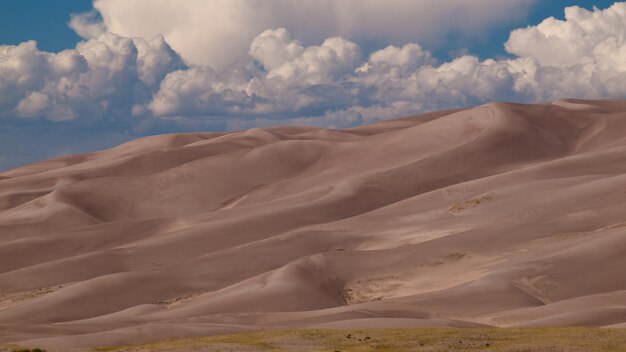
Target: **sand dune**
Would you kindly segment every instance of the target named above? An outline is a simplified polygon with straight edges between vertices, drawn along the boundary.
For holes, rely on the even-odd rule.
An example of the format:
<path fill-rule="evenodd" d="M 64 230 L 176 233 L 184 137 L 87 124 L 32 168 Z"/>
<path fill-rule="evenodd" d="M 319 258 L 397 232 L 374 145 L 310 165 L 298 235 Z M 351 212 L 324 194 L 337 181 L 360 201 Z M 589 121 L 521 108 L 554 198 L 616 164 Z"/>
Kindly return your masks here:
<path fill-rule="evenodd" d="M 196 133 L 143 138 L 102 152 L 59 158 L 0 173 L 0 343 L 19 342 L 61 349 L 138 342 L 260 329 L 306 327 L 525 326 L 625 326 L 626 314 L 626 101 L 589 101 L 565 100 L 541 105 L 489 104 L 470 109 L 438 112 L 344 130 L 328 130 L 300 127 L 275 127 L 225 133 Z"/>

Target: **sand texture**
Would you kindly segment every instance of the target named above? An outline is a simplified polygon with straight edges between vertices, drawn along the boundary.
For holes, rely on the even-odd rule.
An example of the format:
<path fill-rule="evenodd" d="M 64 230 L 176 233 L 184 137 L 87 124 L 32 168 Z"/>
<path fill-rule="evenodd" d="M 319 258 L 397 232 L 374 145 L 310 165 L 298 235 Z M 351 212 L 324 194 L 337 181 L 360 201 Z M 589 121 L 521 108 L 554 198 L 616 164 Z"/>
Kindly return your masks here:
<path fill-rule="evenodd" d="M 566 101 L 539 105 L 489 104 L 470 109 L 438 112 L 343 130 L 330 130 L 302 127 L 273 127 L 234 132 L 164 135 L 140 139 L 105 151 L 50 160 L 0 173 L 0 343 L 20 343 L 61 350 L 280 328 L 319 328 L 495 327 L 622 326 L 626 325 L 626 101 Z"/>

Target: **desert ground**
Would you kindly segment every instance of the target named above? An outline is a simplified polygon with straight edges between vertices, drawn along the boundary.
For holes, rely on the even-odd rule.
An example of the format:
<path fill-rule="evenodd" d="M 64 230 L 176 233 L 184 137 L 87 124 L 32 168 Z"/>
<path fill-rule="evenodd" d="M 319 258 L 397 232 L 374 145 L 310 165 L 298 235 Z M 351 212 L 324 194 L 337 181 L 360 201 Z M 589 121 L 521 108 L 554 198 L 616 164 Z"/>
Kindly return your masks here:
<path fill-rule="evenodd" d="M 39 346 L 55 351 L 281 329 L 460 328 L 522 328 L 583 327 L 626 328 L 626 100 L 561 100 L 548 104 L 522 105 L 497 102 L 468 109 L 435 112 L 343 130 L 290 126 L 262 128 L 234 132 L 177 134 L 147 137 L 99 152 L 53 159 L 0 173 L 0 344 Z"/>

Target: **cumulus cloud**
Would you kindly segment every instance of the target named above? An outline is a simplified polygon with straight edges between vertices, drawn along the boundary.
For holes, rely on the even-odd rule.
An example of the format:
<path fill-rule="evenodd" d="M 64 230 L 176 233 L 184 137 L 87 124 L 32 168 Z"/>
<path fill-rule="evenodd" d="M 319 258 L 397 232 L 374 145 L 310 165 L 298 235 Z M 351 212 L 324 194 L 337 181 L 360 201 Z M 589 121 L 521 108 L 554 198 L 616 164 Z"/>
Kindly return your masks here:
<path fill-rule="evenodd" d="M 369 120 L 352 118 L 355 112 L 397 110 L 395 115 L 454 106 L 464 106 L 497 100 L 532 102 L 553 100 L 564 97 L 597 98 L 626 97 L 626 48 L 624 32 L 626 28 L 626 3 L 618 3 L 607 9 L 590 11 L 578 8 L 568 8 L 565 22 L 548 19 L 539 25 L 513 31 L 506 48 L 518 58 L 481 60 L 474 56 L 465 55 L 448 62 L 439 63 L 418 44 L 392 45 L 364 56 L 357 43 L 336 37 L 325 40 L 321 45 L 304 46 L 285 29 L 267 30 L 256 37 L 249 47 L 247 60 L 257 62 L 256 66 L 242 60 L 235 70 L 215 70 L 207 68 L 173 72 L 165 80 L 148 107 L 155 116 L 180 115 L 194 115 L 251 116 L 257 119 L 315 117 L 315 123 L 344 112 L 346 119 L 356 123 Z M 552 45 L 561 48 L 569 46 L 577 59 L 554 55 Z M 539 32 L 548 42 L 537 46 Z M 415 110 L 399 109 L 398 106 L 408 106 Z"/>
<path fill-rule="evenodd" d="M 248 52 L 252 58 L 256 60 L 267 69 L 271 70 L 279 67 L 285 63 L 301 55 L 304 49 L 300 42 L 292 39 L 290 33 L 284 28 L 273 30 L 267 30 L 258 35 L 251 43 Z"/>
<path fill-rule="evenodd" d="M 34 40 L 15 46 L 0 46 L 0 117 L 43 117 L 55 121 L 70 120 L 80 117 L 87 119 L 115 115 L 130 115 L 133 105 L 149 101 L 167 73 L 186 67 L 179 56 L 169 47 L 162 37 L 157 37 L 148 42 L 140 38 L 132 39 L 106 33 L 98 37 L 81 42 L 75 49 L 54 53 L 39 51 Z"/>
<path fill-rule="evenodd" d="M 565 21 L 558 20 L 551 17 L 536 26 L 513 31 L 505 45 L 507 51 L 521 57 L 534 57 L 542 66 L 552 66 L 571 65 L 579 63 L 586 63 L 586 59 L 592 59 L 596 55 L 602 59 L 610 59 L 606 54 L 613 51 L 618 47 L 622 45 L 626 36 L 626 8 L 623 3 L 616 5 L 602 11 L 589 11 L 576 6 L 565 8 Z M 621 64 L 623 69 L 626 63 L 622 59 Z"/>
<path fill-rule="evenodd" d="M 551 100 L 563 97 L 598 98 L 607 97 L 626 98 L 626 2 L 617 3 L 605 10 L 596 9 L 589 11 L 575 7 L 567 8 L 565 21 L 548 19 L 540 24 L 512 32 L 505 47 L 515 58 L 481 60 L 475 56 L 464 55 L 447 62 L 439 62 L 418 43 L 406 43 L 368 52 L 355 41 L 339 36 L 330 36 L 310 44 L 286 28 L 264 29 L 251 39 L 233 62 L 224 68 L 185 62 L 169 44 L 168 33 L 150 40 L 110 33 L 111 26 L 128 21 L 123 14 L 116 16 L 102 9 L 112 4 L 128 10 L 131 18 L 134 1 L 99 0 L 96 5 L 103 14 L 107 28 L 92 14 L 72 17 L 71 25 L 86 39 L 74 49 L 56 53 L 41 52 L 33 41 L 14 46 L 0 46 L 0 117 L 24 119 L 45 118 L 53 121 L 143 118 L 207 120 L 227 119 L 229 126 L 278 123 L 304 123 L 344 127 L 369 121 L 428 110 L 500 100 L 531 102 Z M 148 9 L 147 17 L 171 9 L 173 18 L 207 2 L 192 2 L 190 6 L 172 6 L 169 0 L 155 0 L 155 6 Z M 385 13 L 374 1 L 354 12 L 380 10 L 383 18 Z M 254 2 L 241 0 L 238 4 L 246 8 L 266 8 Z M 335 9 L 345 3 L 325 0 L 325 6 Z M 303 9 L 314 6 L 303 0 Z M 228 41 L 222 41 L 222 46 L 228 47 Z M 344 19 L 349 27 L 350 17 Z"/>
<path fill-rule="evenodd" d="M 76 14 L 72 14 L 70 21 L 68 25 L 81 37 L 85 39 L 90 39 L 97 38 L 103 34 L 107 31 L 106 25 L 102 22 L 95 11 L 89 11 L 91 12 Z"/>
<path fill-rule="evenodd" d="M 529 8 L 537 0 L 419 0 L 274 0 L 270 1 L 252 0 L 185 0 L 182 6 L 180 0 L 151 0 L 148 7 L 143 0 L 96 0 L 93 5 L 100 13 L 110 31 L 128 37 L 151 38 L 158 34 L 163 34 L 172 47 L 191 63 L 223 68 L 235 62 L 247 52 L 250 42 L 260 33 L 269 28 L 285 28 L 306 45 L 315 45 L 330 37 L 338 36 L 357 43 L 375 43 L 380 46 L 399 45 L 416 41 L 436 48 L 441 43 L 441 39 L 451 34 L 468 37 L 472 39 L 480 38 L 486 31 L 500 24 L 523 19 Z"/>
<path fill-rule="evenodd" d="M 334 82 L 342 76 L 353 72 L 353 67 L 361 61 L 362 54 L 359 46 L 340 37 L 327 38 L 320 46 L 311 46 L 304 48 L 296 41 L 291 39 L 285 28 L 275 30 L 267 30 L 254 39 L 249 51 L 252 58 L 258 60 L 267 71 L 266 79 L 279 78 L 285 81 L 296 81 L 309 85 Z"/>
<path fill-rule="evenodd" d="M 548 18 L 539 25 L 513 31 L 505 46 L 509 52 L 522 58 L 511 63 L 512 70 L 525 73 L 523 79 L 518 82 L 520 89 L 528 91 L 537 99 L 552 99 L 562 96 L 587 97 L 613 97 L 622 98 L 626 96 L 626 25 L 626 2 L 620 2 L 604 10 L 595 9 L 590 11 L 574 6 L 565 9 L 565 21 Z"/>

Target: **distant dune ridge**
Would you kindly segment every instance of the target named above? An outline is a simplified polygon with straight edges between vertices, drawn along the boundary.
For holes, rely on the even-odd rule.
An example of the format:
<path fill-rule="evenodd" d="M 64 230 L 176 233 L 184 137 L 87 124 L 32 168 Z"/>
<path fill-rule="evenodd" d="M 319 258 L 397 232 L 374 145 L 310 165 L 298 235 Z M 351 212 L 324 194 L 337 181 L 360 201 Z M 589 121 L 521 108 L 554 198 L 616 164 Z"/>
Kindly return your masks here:
<path fill-rule="evenodd" d="M 235 132 L 166 135 L 144 138 L 101 152 L 53 159 L 0 173 L 0 343 L 19 342 L 55 348 L 120 344 L 271 328 L 342 327 L 496 326 L 501 327 L 583 326 L 626 327 L 626 100 L 562 100 L 550 104 L 526 105 L 495 103 L 463 110 L 437 112 L 344 130 L 330 130 L 302 127 L 274 127 Z"/>

